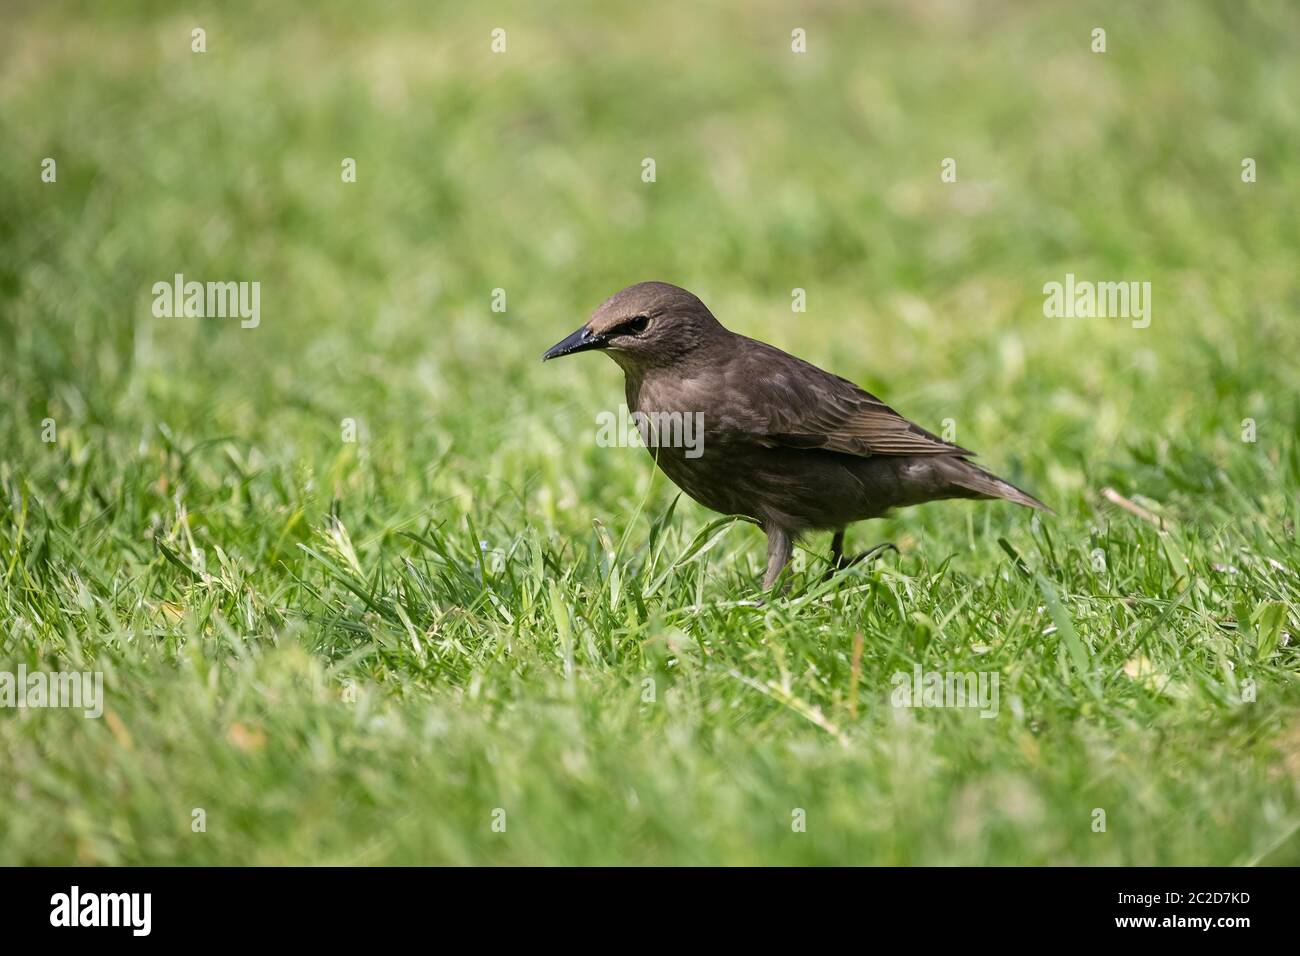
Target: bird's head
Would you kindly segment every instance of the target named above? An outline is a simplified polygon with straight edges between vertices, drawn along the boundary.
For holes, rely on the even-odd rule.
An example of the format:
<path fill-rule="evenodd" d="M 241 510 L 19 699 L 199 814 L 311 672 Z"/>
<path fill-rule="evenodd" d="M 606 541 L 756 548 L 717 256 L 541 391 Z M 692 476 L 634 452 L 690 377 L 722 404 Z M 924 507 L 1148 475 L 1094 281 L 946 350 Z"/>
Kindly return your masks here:
<path fill-rule="evenodd" d="M 629 286 L 608 299 L 594 312 L 588 322 L 546 352 L 542 361 L 596 348 L 605 351 L 626 371 L 679 364 L 699 348 L 726 333 L 701 300 L 685 289 L 664 282 L 648 281 Z"/>

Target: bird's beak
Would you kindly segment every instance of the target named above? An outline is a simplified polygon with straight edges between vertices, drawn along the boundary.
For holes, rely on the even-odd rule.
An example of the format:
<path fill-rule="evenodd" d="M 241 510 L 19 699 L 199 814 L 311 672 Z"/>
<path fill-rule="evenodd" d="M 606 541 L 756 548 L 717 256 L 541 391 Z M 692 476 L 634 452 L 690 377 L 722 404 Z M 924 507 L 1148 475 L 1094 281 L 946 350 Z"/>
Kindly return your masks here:
<path fill-rule="evenodd" d="M 605 345 L 606 337 L 592 332 L 584 325 L 548 350 L 542 357 L 543 361 L 584 351 L 601 348 Z"/>

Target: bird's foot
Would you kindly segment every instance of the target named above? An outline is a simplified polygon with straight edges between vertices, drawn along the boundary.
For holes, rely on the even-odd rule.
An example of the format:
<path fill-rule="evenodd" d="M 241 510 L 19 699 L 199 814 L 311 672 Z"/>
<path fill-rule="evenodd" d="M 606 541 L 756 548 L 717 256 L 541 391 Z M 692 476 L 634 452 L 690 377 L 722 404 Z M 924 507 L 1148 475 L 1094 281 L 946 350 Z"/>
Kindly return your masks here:
<path fill-rule="evenodd" d="M 828 579 L 838 571 L 843 570 L 853 565 L 870 559 L 888 550 L 892 550 L 896 554 L 900 553 L 896 545 L 890 542 L 884 542 L 854 556 L 847 557 L 842 554 L 833 554 L 831 564 L 824 575 Z"/>

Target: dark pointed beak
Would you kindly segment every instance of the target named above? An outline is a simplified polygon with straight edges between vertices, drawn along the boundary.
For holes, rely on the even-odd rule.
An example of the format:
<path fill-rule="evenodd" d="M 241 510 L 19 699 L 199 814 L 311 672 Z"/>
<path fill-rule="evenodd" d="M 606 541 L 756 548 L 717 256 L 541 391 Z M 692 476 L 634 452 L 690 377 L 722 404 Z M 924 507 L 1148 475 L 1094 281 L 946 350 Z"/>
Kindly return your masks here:
<path fill-rule="evenodd" d="M 542 357 L 542 361 L 576 353 L 603 347 L 606 340 L 604 336 L 593 333 L 584 325 L 548 350 Z"/>

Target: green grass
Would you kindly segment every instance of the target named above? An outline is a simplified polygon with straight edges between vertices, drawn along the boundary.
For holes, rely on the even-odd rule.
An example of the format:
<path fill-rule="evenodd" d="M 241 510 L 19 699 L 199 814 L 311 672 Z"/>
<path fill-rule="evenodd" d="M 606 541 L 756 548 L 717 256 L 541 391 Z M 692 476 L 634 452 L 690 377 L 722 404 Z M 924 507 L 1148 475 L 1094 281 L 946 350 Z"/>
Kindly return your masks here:
<path fill-rule="evenodd" d="M 0 42 L 0 669 L 102 669 L 109 699 L 98 721 L 60 710 L 0 710 L 0 864 L 462 863 L 1300 864 L 1300 439 L 1300 297 L 1295 282 L 1300 186 L 1300 11 L 1279 2 L 952 5 L 606 4 L 326 4 L 308 17 L 264 4 L 27 4 L 8 16 Z M 857 380 L 933 430 L 952 418 L 958 440 L 1059 511 L 1041 520 L 1005 504 L 938 503 L 853 529 L 853 547 L 894 540 L 903 552 L 821 582 L 828 540 L 810 539 L 788 596 L 756 608 L 763 535 L 680 499 L 639 449 L 597 448 L 595 416 L 622 401 L 621 373 L 600 355 L 540 365 L 537 357 L 618 287 L 653 277 L 697 291 L 723 322 Z M 261 323 L 152 317 L 150 287 L 179 271 L 193 279 L 261 281 Z M 1153 283 L 1153 322 L 1044 318 L 1042 286 L 1065 276 Z M 998 673 L 1000 712 L 891 707 L 892 675 L 922 669 Z M 1107 502 L 1106 487 L 1160 517 L 1165 530 Z M 191 27 L 207 29 L 208 53 L 190 54 Z M 495 26 L 509 30 L 506 55 L 487 49 Z M 1089 52 L 1092 27 L 1108 29 L 1108 52 Z M 790 53 L 792 28 L 808 30 L 809 53 Z M 341 158 L 357 158 L 358 182 L 340 183 Z M 958 160 L 958 182 L 940 183 L 942 158 Z M 808 312 L 790 313 L 794 287 L 807 289 Z M 39 180 L 45 156 L 57 159 L 57 183 Z M 1258 182 L 1240 180 L 1245 156 L 1258 161 Z"/>

